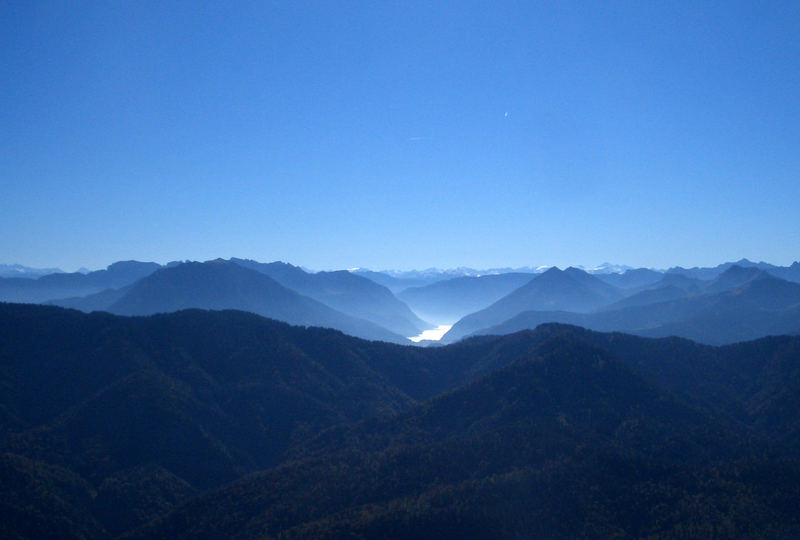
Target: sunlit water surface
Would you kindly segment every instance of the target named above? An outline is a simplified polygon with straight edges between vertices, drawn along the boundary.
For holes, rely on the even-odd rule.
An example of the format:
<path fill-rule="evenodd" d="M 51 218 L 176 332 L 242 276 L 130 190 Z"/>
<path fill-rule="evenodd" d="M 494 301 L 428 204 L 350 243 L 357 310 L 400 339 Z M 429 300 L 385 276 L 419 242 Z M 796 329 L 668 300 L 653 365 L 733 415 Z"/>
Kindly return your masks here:
<path fill-rule="evenodd" d="M 452 325 L 441 325 L 434 329 L 426 330 L 416 336 L 410 337 L 408 338 L 414 342 L 419 342 L 424 340 L 428 340 L 437 341 L 441 339 L 444 334 L 452 328 Z"/>

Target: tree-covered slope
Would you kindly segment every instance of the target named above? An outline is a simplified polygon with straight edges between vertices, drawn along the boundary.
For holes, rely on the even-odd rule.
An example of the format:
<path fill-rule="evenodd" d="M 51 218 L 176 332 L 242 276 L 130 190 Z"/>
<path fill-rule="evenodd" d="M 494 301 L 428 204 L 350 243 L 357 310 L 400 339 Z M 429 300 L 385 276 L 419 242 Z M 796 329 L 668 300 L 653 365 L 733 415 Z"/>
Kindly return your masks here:
<path fill-rule="evenodd" d="M 475 537 L 500 536 L 520 537 L 601 536 L 791 535 L 798 532 L 798 521 L 791 506 L 800 493 L 796 483 L 800 470 L 793 460 L 763 457 L 763 444 L 748 429 L 725 417 L 717 418 L 664 388 L 646 381 L 621 360 L 573 335 L 530 336 L 541 341 L 526 357 L 459 389 L 436 398 L 399 415 L 333 428 L 295 451 L 295 461 L 203 495 L 131 536 L 209 537 L 220 536 L 252 537 L 269 536 L 337 538 L 344 535 L 400 538 L 453 536 Z M 775 480 L 764 473 L 780 474 Z"/>

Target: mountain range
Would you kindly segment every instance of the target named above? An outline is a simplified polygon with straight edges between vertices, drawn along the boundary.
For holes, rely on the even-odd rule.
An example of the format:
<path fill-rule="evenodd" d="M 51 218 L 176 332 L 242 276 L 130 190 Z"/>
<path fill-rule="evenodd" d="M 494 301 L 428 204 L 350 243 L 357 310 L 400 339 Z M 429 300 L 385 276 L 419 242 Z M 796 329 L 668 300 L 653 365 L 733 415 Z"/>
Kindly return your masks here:
<path fill-rule="evenodd" d="M 800 421 L 800 337 L 780 336 L 716 348 L 677 338 L 654 339 L 553 324 L 505 336 L 481 336 L 433 349 L 366 341 L 331 330 L 298 327 L 237 311 L 186 310 L 168 314 L 128 317 L 36 305 L 0 304 L 0 535 L 4 537 L 175 538 L 250 537 L 318 538 L 349 537 L 796 537 L 800 532 L 796 506 L 800 498 Z"/>
<path fill-rule="evenodd" d="M 587 270 L 580 268 L 530 267 L 529 272 L 513 272 L 509 267 L 482 271 L 469 268 L 399 272 L 346 271 L 312 272 L 284 262 L 262 263 L 254 260 L 236 258 L 202 263 L 174 262 L 163 265 L 126 260 L 110 265 L 107 269 L 85 273 L 56 273 L 34 278 L 0 278 L 0 300 L 52 304 L 81 310 L 143 315 L 192 307 L 208 309 L 242 309 L 295 324 L 331 327 L 359 337 L 406 344 L 428 336 L 421 333 L 439 325 L 439 334 L 452 326 L 441 342 L 454 342 L 469 335 L 514 331 L 547 322 L 566 322 L 600 330 L 617 330 L 655 336 L 675 334 L 715 345 L 778 333 L 795 333 L 800 327 L 792 288 L 773 279 L 793 283 L 800 278 L 800 262 L 784 267 L 744 259 L 707 268 L 673 268 L 663 271 L 606 264 Z M 222 262 L 266 276 L 270 281 L 222 267 Z M 757 291 L 749 284 L 772 277 Z M 420 345 L 437 344 L 432 341 L 421 341 Z M 202 277 L 197 264 L 205 265 Z"/>
<path fill-rule="evenodd" d="M 56 274 L 37 279 L 14 279 L 0 280 L 0 298 L 7 301 L 39 302 L 87 311 L 104 311 L 128 315 L 141 315 L 178 310 L 191 307 L 209 309 L 240 309 L 296 324 L 321 326 L 339 329 L 355 336 L 401 343 L 410 343 L 405 337 L 415 335 L 432 326 L 421 319 L 384 287 L 370 280 L 345 271 L 310 273 L 292 265 L 278 262 L 265 264 L 243 259 L 221 261 L 171 263 L 163 267 L 154 263 L 122 262 L 111 265 L 108 269 L 87 274 Z"/>
<path fill-rule="evenodd" d="M 615 288 L 618 300 L 612 301 L 615 292 L 607 290 L 604 298 L 582 288 L 587 284 L 599 279 L 572 268 L 560 273 L 553 269 L 535 278 L 526 286 L 511 293 L 487 308 L 467 316 L 456 323 L 442 339 L 446 343 L 476 334 L 505 334 L 551 322 L 573 324 L 600 331 L 621 331 L 654 337 L 677 335 L 710 344 L 725 344 L 770 335 L 795 334 L 800 326 L 800 284 L 784 280 L 756 267 L 729 266 L 713 280 L 706 281 L 679 273 L 668 273 L 654 283 L 627 289 Z M 581 276 L 584 285 L 565 278 L 568 272 L 572 277 Z M 547 273 L 552 273 L 552 278 L 544 281 Z M 575 297 L 585 303 L 576 303 Z"/>
<path fill-rule="evenodd" d="M 404 301 L 417 313 L 424 317 L 435 321 L 454 322 L 467 315 L 495 302 L 530 281 L 535 275 L 528 273 L 505 273 L 476 276 L 467 276 L 438 281 L 422 287 L 409 287 L 397 294 L 398 298 Z"/>
<path fill-rule="evenodd" d="M 579 269 L 570 267 L 563 271 L 557 268 L 552 268 L 530 280 L 525 284 L 484 309 L 471 314 L 459 320 L 445 336 L 448 341 L 452 341 L 506 320 L 522 312 L 531 310 L 542 311 L 553 311 L 588 312 L 620 299 L 623 295 L 615 287 Z"/>
<path fill-rule="evenodd" d="M 79 297 L 96 293 L 109 289 L 115 289 L 126 286 L 150 274 L 160 268 L 160 264 L 134 261 L 121 261 L 110 265 L 107 269 L 86 273 L 55 273 L 44 275 L 35 279 L 21 277 L 17 278 L 0 278 L 0 300 L 10 302 L 39 303 L 60 298 Z"/>
<path fill-rule="evenodd" d="M 402 343 L 408 343 L 407 339 L 367 320 L 356 318 L 335 310 L 318 301 L 287 288 L 265 274 L 229 261 L 216 260 L 203 263 L 185 263 L 169 268 L 161 269 L 135 283 L 107 308 L 109 312 L 124 315 L 146 315 L 158 313 L 167 313 L 189 308 L 197 308 L 218 310 L 238 309 L 298 325 L 335 328 L 352 335 L 369 339 Z"/>
<path fill-rule="evenodd" d="M 709 280 L 714 279 L 732 266 L 749 267 L 755 268 L 766 271 L 774 276 L 791 281 L 800 282 L 800 262 L 795 262 L 791 265 L 786 267 L 777 266 L 764 262 L 754 262 L 744 258 L 737 261 L 723 263 L 714 267 L 695 267 L 691 268 L 673 267 L 665 271 L 668 273 L 674 273 L 688 276 L 697 279 Z"/>
<path fill-rule="evenodd" d="M 534 267 L 530 266 L 513 268 L 507 267 L 480 269 L 468 267 L 461 267 L 445 269 L 431 268 L 423 270 L 411 270 L 407 271 L 391 270 L 375 271 L 363 268 L 354 268 L 349 271 L 368 278 L 389 288 L 394 294 L 410 288 L 424 287 L 442 281 L 468 277 L 481 277 L 508 274 L 532 274 L 541 273 L 552 267 L 544 265 Z M 630 266 L 613 264 L 606 262 L 598 266 L 586 268 L 578 267 L 589 273 L 600 275 L 611 275 L 620 274 L 630 270 Z"/>
<path fill-rule="evenodd" d="M 345 271 L 309 273 L 291 264 L 279 262 L 267 263 L 259 263 L 255 261 L 232 258 L 231 262 L 257 271 L 269 276 L 282 285 L 301 294 L 312 298 L 346 314 L 371 321 L 402 336 L 413 336 L 432 326 L 415 315 L 409 307 L 392 294 L 390 290 L 364 277 Z"/>
<path fill-rule="evenodd" d="M 19 264 L 0 264 L 0 278 L 16 277 L 31 278 L 35 278 L 50 274 L 59 273 L 64 273 L 60 268 L 35 268 L 26 266 Z"/>

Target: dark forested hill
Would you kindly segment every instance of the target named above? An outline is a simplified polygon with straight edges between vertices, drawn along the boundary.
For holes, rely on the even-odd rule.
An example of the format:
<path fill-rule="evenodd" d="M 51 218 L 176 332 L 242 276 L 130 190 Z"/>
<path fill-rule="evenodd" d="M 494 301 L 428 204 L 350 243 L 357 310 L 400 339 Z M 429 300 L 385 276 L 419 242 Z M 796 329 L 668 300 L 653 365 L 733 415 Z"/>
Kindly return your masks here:
<path fill-rule="evenodd" d="M 485 341 L 439 349 L 426 349 L 359 340 L 331 330 L 295 327 L 243 312 L 190 310 L 171 314 L 130 318 L 100 313 L 86 314 L 54 307 L 0 303 L 0 453 L 6 455 L 0 467 L 4 488 L 0 511 L 7 532 L 29 536 L 106 536 L 144 522 L 199 491 L 280 462 L 287 449 L 328 426 L 401 410 L 513 360 L 524 353 L 527 345 L 513 338 Z"/>
<path fill-rule="evenodd" d="M 247 472 L 276 464 L 291 443 L 334 423 L 407 409 L 414 401 L 363 360 L 375 356 L 370 347 L 402 352 L 407 348 L 351 339 L 336 331 L 297 328 L 246 313 L 188 311 L 144 318 L 124 318 L 101 313 L 88 315 L 52 307 L 0 304 L 0 451 L 11 454 L 6 463 L 29 489 L 41 482 L 69 482 L 87 493 L 97 489 L 123 499 L 162 500 L 161 509 L 190 493 L 234 479 Z M 122 522 L 135 523 L 137 514 L 126 513 L 125 505 L 87 514 L 80 527 L 94 528 L 98 519 L 110 533 L 120 528 L 119 522 L 104 521 L 101 516 L 122 514 Z M 34 491 L 28 503 L 46 513 L 50 501 L 35 495 L 49 486 Z M 138 520 L 153 516 L 142 509 Z"/>
<path fill-rule="evenodd" d="M 679 339 L 652 339 L 553 325 L 505 336 L 486 336 L 432 349 L 365 341 L 332 330 L 296 327 L 243 312 L 191 310 L 145 317 L 124 317 L 44 306 L 0 304 L 0 534 L 4 537 L 106 537 L 124 533 L 140 537 L 214 537 L 282 535 L 298 537 L 541 536 L 742 536 L 793 536 L 799 532 L 794 510 L 800 498 L 800 470 L 795 459 L 800 445 L 800 337 L 771 338 L 719 348 Z"/>
<path fill-rule="evenodd" d="M 519 537 L 784 536 L 800 533 L 792 505 L 800 496 L 800 466 L 791 458 L 766 458 L 753 430 L 724 416 L 717 419 L 665 385 L 649 382 L 627 363 L 588 341 L 615 342 L 615 336 L 587 334 L 574 328 L 547 327 L 525 336 L 534 344 L 525 357 L 466 386 L 393 417 L 375 419 L 331 429 L 295 451 L 295 461 L 201 496 L 135 533 L 134 537 L 256 536 L 315 537 Z M 638 339 L 646 355 L 650 341 Z M 789 364 L 798 361 L 796 343 Z M 763 343 L 764 350 L 775 350 L 772 343 Z M 632 351 L 634 339 L 624 345 Z M 665 353 L 672 343 L 663 342 Z"/>

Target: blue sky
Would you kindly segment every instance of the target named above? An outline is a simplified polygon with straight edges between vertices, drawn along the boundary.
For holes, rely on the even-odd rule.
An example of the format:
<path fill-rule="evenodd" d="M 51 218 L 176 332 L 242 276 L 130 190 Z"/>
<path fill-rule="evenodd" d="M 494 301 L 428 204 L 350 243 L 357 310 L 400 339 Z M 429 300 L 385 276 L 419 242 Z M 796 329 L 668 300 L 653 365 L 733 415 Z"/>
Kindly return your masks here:
<path fill-rule="evenodd" d="M 397 268 L 595 264 L 607 260 L 639 266 L 708 265 L 743 257 L 788 265 L 800 255 L 800 3 L 713 2 L 133 2 L 3 2 L 0 18 L 0 262 L 65 268 L 100 267 L 121 259 L 166 261 L 234 256 L 287 261 L 313 268 Z"/>

